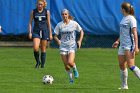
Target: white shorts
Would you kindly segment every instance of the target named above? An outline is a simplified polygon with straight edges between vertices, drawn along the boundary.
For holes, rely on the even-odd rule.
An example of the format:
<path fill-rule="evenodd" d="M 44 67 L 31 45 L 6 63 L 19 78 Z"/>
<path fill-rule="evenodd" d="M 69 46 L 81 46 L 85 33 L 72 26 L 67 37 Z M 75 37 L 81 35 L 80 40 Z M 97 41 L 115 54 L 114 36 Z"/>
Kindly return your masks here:
<path fill-rule="evenodd" d="M 127 50 L 131 52 L 135 51 L 134 50 L 134 48 L 126 47 L 122 47 L 120 46 L 118 51 L 118 55 L 125 55 L 125 51 Z"/>
<path fill-rule="evenodd" d="M 60 50 L 60 54 L 63 55 L 67 55 L 71 53 L 75 53 L 75 50 L 71 50 L 67 51 Z"/>

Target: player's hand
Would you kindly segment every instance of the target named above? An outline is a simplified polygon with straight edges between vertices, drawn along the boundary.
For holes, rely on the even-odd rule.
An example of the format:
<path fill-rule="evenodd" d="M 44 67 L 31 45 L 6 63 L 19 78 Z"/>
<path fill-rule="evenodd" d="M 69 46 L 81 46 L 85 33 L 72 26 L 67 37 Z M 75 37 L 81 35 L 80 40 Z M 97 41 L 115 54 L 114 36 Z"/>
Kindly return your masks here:
<path fill-rule="evenodd" d="M 81 46 L 81 41 L 77 41 L 77 46 L 80 50 Z"/>
<path fill-rule="evenodd" d="M 53 38 L 51 34 L 50 36 L 50 40 L 54 39 Z"/>
<path fill-rule="evenodd" d="M 29 33 L 28 36 L 29 39 L 32 39 L 32 33 Z"/>
<path fill-rule="evenodd" d="M 119 44 L 119 42 L 117 41 L 115 41 L 112 46 L 113 48 L 117 48 Z"/>
<path fill-rule="evenodd" d="M 60 46 L 61 42 L 60 40 L 56 43 Z"/>
<path fill-rule="evenodd" d="M 139 51 L 138 47 L 137 49 L 136 47 L 134 53 L 135 51 L 135 55 L 138 55 Z"/>

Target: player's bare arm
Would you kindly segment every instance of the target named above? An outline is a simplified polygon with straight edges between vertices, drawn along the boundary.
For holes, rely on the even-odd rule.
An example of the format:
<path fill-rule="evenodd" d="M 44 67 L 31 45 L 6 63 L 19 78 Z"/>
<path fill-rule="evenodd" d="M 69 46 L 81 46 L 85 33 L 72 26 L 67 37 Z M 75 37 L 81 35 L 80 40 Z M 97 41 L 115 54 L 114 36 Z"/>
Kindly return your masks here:
<path fill-rule="evenodd" d="M 134 36 L 135 48 L 134 53 L 135 51 L 136 56 L 139 52 L 138 45 L 138 39 L 137 30 L 135 26 L 133 29 L 132 27 L 132 32 Z"/>
<path fill-rule="evenodd" d="M 52 37 L 52 33 L 50 20 L 50 13 L 51 12 L 47 11 L 47 24 L 48 22 L 47 26 L 48 24 L 49 34 L 50 40 L 54 39 Z"/>
<path fill-rule="evenodd" d="M 57 35 L 55 33 L 54 38 L 55 42 L 56 41 L 59 46 L 60 44 L 60 40 L 59 40 Z"/>
<path fill-rule="evenodd" d="M 32 26 L 33 14 L 33 10 L 30 15 L 30 18 L 28 30 L 28 35 L 29 39 L 32 39 Z"/>
<path fill-rule="evenodd" d="M 82 29 L 80 32 L 80 37 L 78 41 L 77 42 L 79 50 L 80 49 L 82 42 L 84 34 L 84 31 Z"/>

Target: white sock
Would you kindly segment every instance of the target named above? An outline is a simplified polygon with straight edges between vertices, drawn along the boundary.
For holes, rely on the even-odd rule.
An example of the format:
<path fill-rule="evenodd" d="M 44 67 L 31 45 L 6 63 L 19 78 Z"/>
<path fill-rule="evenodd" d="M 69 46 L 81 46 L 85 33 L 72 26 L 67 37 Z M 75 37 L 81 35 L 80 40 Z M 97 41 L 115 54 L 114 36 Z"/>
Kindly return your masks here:
<path fill-rule="evenodd" d="M 70 80 L 72 80 L 72 72 L 69 70 L 66 71 Z"/>
<path fill-rule="evenodd" d="M 77 68 L 75 62 L 73 68 L 75 71 Z"/>
<path fill-rule="evenodd" d="M 130 68 L 132 70 L 130 71 L 134 71 L 133 72 L 140 80 L 140 69 L 136 66 L 134 66 Z"/>
<path fill-rule="evenodd" d="M 123 70 L 120 70 L 120 75 L 122 83 L 122 87 L 129 86 L 127 84 L 128 74 L 128 70 L 126 68 L 123 72 Z"/>

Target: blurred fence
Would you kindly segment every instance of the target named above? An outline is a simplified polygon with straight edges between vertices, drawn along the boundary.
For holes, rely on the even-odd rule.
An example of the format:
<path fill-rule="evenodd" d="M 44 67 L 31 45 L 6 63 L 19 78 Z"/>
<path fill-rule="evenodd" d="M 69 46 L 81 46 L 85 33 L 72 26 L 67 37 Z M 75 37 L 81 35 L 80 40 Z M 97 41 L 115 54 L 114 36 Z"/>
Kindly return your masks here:
<path fill-rule="evenodd" d="M 82 48 L 111 48 L 113 43 L 114 43 L 114 41 L 120 36 L 116 35 L 93 35 L 85 34 L 84 37 L 82 44 Z M 29 40 L 27 35 L 22 35 L 16 36 L 10 35 L 12 36 L 0 36 L 0 46 L 8 46 L 8 47 L 10 46 L 19 47 L 17 46 L 22 47 L 32 47 L 33 45 L 32 40 Z M 51 42 L 50 40 L 48 47 L 53 48 L 57 48 L 59 47 L 53 39 Z M 140 35 L 139 37 L 139 48 L 140 46 Z M 77 38 L 78 40 L 78 37 Z"/>

